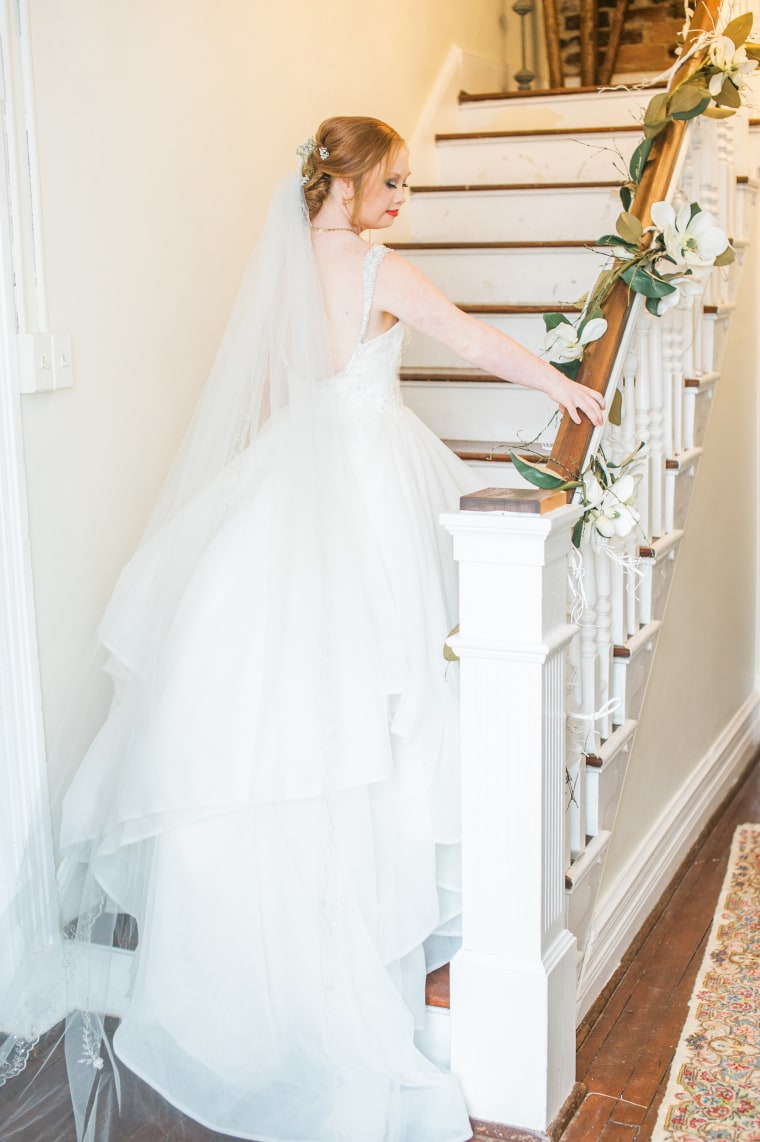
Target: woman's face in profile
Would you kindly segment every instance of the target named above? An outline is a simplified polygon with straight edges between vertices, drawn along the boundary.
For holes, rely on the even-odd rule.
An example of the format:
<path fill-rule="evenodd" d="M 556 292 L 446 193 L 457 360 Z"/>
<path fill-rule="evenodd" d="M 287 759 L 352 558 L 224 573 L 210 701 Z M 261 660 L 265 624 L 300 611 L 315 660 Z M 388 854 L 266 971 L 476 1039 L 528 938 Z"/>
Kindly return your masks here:
<path fill-rule="evenodd" d="M 358 220 L 362 230 L 374 230 L 386 228 L 392 225 L 406 200 L 406 183 L 409 176 L 409 154 L 406 146 L 401 146 L 393 156 L 389 167 L 379 167 L 365 180 Z"/>

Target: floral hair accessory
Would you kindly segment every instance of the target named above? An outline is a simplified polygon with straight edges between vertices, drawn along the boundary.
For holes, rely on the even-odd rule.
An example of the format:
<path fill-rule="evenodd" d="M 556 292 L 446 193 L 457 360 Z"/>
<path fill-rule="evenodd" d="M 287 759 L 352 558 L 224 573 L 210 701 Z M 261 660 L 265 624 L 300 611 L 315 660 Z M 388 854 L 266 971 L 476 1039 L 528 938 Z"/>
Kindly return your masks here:
<path fill-rule="evenodd" d="M 302 176 L 301 181 L 303 185 L 307 184 L 313 172 L 313 165 L 311 159 L 316 149 L 322 162 L 329 158 L 330 153 L 328 149 L 322 145 L 317 146 L 314 137 L 310 137 L 303 143 L 296 148 L 296 153 L 301 159 Z"/>

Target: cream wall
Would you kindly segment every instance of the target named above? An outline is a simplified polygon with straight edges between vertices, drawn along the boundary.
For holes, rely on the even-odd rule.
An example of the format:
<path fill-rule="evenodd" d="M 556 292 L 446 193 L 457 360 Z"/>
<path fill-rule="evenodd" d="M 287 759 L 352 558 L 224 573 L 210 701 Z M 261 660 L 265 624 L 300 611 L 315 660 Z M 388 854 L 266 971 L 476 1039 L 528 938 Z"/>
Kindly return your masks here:
<path fill-rule="evenodd" d="M 703 757 L 755 688 L 758 573 L 758 321 L 760 259 L 758 255 L 756 221 L 754 243 L 747 257 L 735 312 L 731 324 L 702 459 L 633 752 L 633 756 L 610 845 L 602 895 L 616 882 L 644 835 L 685 785 Z"/>
<path fill-rule="evenodd" d="M 244 264 L 274 182 L 295 165 L 294 149 L 328 114 L 375 114 L 410 136 L 451 44 L 496 62 L 500 61 L 499 0 L 391 0 L 372 6 L 337 0 L 329 4 L 265 4 L 251 0 L 31 0 L 31 26 L 51 328 L 73 335 L 75 388 L 22 399 L 38 627 L 46 721 L 49 731 L 59 720 L 70 674 L 83 655 L 119 569 L 133 548 L 209 367 Z"/>

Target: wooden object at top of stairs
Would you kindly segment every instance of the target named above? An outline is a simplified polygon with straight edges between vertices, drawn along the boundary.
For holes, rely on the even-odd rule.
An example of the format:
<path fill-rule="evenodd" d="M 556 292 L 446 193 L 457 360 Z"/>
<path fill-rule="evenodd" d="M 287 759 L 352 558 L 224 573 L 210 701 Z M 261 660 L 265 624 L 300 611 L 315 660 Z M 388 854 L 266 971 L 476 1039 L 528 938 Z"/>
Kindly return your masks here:
<path fill-rule="evenodd" d="M 611 83 L 620 46 L 622 30 L 628 6 L 628 0 L 615 0 L 603 50 L 599 46 L 604 33 L 600 28 L 598 0 L 580 0 L 580 85 L 594 87 Z M 565 84 L 561 45 L 560 6 L 557 0 L 543 0 L 543 25 L 549 75 L 549 85 L 551 89 L 563 89 Z"/>

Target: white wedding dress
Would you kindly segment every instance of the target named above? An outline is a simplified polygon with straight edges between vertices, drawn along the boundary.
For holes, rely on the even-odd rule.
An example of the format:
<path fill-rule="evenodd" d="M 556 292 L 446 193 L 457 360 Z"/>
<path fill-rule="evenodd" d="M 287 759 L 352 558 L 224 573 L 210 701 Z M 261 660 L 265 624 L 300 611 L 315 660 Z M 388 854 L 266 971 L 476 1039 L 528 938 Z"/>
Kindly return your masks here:
<path fill-rule="evenodd" d="M 83 854 L 112 909 L 137 917 L 139 932 L 128 1005 L 113 1042 L 116 1056 L 182 1111 L 218 1132 L 261 1142 L 461 1142 L 472 1134 L 458 1081 L 432 1064 L 414 1045 L 414 1029 L 424 1018 L 425 942 L 429 966 L 437 938 L 456 934 L 459 907 L 457 670 L 442 657 L 445 637 L 457 620 L 456 570 L 439 516 L 481 483 L 403 404 L 398 374 L 404 334 L 401 324 L 365 342 L 376 274 L 386 248 L 370 246 L 363 265 L 364 321 L 346 368 L 319 385 L 307 411 L 295 400 L 263 429 L 219 478 L 226 504 L 222 523 L 208 524 L 203 492 L 139 550 L 122 575 L 100 629 L 117 690 L 111 711 L 63 802 L 63 884 Z M 89 1074 L 102 1065 L 98 1038 L 86 1013 L 73 1046 Z"/>

